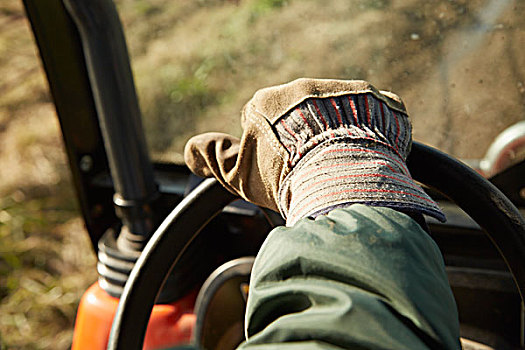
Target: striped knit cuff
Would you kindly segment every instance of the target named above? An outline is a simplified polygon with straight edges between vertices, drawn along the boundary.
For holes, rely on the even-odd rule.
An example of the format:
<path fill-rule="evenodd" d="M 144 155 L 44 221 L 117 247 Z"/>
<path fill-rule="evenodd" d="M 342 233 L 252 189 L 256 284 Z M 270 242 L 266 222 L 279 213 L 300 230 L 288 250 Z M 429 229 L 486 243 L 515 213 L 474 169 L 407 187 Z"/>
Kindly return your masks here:
<path fill-rule="evenodd" d="M 346 207 L 352 204 L 359 203 L 368 205 L 388 207 L 405 211 L 427 214 L 443 222 L 445 217 L 435 202 L 413 180 L 403 160 L 380 144 L 371 144 L 363 140 L 343 138 L 337 138 L 328 140 L 319 145 L 305 156 L 289 174 L 283 182 L 280 191 L 280 208 L 287 220 L 287 225 L 291 226 L 300 219 L 304 217 L 315 217 L 326 213 L 336 208 Z"/>
<path fill-rule="evenodd" d="M 411 124 L 404 110 L 395 109 L 390 107 L 386 98 L 382 99 L 372 93 L 337 96 L 326 98 L 313 98 L 305 100 L 278 120 L 274 126 L 280 140 L 290 155 L 290 164 L 293 168 L 309 151 L 325 140 L 337 138 L 348 138 L 366 140 L 376 143 L 381 143 L 389 148 L 389 153 L 393 152 L 403 159 L 407 157 L 411 144 Z"/>
<path fill-rule="evenodd" d="M 280 185 L 279 194 L 279 205 L 281 212 L 290 226 L 302 217 L 314 217 L 339 207 L 344 207 L 356 203 L 400 209 L 406 212 L 415 212 L 429 215 L 441 221 L 445 220 L 444 215 L 434 201 L 413 180 L 404 162 L 411 147 L 411 125 L 405 110 L 389 106 L 388 98 L 370 93 L 364 93 L 322 98 L 313 98 L 305 100 L 278 120 L 274 126 L 279 139 L 290 155 L 290 171 Z"/>

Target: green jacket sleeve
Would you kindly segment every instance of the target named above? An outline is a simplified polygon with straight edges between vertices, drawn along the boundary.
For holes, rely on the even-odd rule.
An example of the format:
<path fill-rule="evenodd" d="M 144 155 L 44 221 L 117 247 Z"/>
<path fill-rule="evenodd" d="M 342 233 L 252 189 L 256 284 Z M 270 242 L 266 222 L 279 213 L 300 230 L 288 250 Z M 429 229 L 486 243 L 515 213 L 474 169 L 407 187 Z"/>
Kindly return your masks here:
<path fill-rule="evenodd" d="M 246 331 L 247 341 L 240 346 L 241 350 L 285 349 L 460 349 L 457 309 L 446 276 L 443 260 L 437 246 L 424 230 L 407 215 L 388 208 L 354 205 L 344 209 L 338 209 L 316 219 L 303 219 L 291 228 L 279 227 L 272 231 L 257 256 L 252 273 L 246 318 Z"/>

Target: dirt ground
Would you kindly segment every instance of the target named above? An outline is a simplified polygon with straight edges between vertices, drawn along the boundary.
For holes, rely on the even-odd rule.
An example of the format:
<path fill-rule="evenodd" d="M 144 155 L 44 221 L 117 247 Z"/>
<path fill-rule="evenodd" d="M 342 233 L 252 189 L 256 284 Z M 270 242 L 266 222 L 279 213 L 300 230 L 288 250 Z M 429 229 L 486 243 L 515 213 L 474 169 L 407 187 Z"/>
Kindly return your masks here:
<path fill-rule="evenodd" d="M 525 117 L 525 54 L 524 1 L 498 0 L 454 1 L 444 0 L 428 2 L 415 0 L 395 1 L 385 0 L 359 1 L 278 1 L 260 0 L 239 2 L 207 1 L 208 7 L 189 8 L 193 1 L 180 1 L 184 16 L 179 18 L 175 10 L 169 20 L 152 14 L 158 22 L 169 21 L 173 25 L 163 27 L 158 34 L 145 41 L 138 35 L 129 37 L 138 87 L 144 109 L 146 125 L 153 150 L 167 158 L 178 159 L 186 139 L 197 132 L 213 130 L 240 133 L 238 118 L 240 108 L 257 89 L 301 77 L 312 77 L 368 80 L 381 89 L 394 91 L 404 99 L 414 122 L 414 138 L 437 147 L 458 157 L 469 158 L 482 158 L 491 142 L 500 131 Z M 186 106 L 185 100 L 198 107 L 199 120 L 195 120 L 195 110 Z M 254 5 L 261 3 L 273 4 L 263 12 Z M 155 125 L 170 128 L 172 132 L 159 133 Z M 136 21 L 131 20 L 125 24 L 132 29 Z M 151 69 L 162 65 L 162 70 Z"/>
<path fill-rule="evenodd" d="M 508 126 L 525 118 L 525 2 L 520 0 L 440 0 L 434 1 L 366 0 L 251 0 L 231 1 L 209 0 L 119 0 L 117 4 L 123 18 L 129 44 L 150 147 L 157 160 L 180 161 L 182 148 L 187 138 L 198 132 L 216 130 L 239 134 L 238 111 L 256 89 L 303 76 L 369 80 L 379 88 L 395 91 L 404 99 L 414 123 L 414 137 L 462 158 L 481 158 L 496 135 Z M 56 117 L 35 46 L 20 1 L 0 0 L 0 315 L 0 344 L 7 349 L 66 349 L 70 344 L 77 303 L 85 288 L 96 279 L 95 259 L 78 213 Z"/>

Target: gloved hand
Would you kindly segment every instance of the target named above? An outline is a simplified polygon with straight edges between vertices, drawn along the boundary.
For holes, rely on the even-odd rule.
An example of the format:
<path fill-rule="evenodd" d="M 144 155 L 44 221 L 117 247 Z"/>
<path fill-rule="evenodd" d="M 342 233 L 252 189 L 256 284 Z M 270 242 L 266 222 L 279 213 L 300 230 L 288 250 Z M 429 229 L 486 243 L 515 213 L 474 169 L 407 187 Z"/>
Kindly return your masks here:
<path fill-rule="evenodd" d="M 242 110 L 241 122 L 244 131 L 241 139 L 223 133 L 207 133 L 196 136 L 189 140 L 185 149 L 185 160 L 190 169 L 199 176 L 214 177 L 230 191 L 255 204 L 275 210 L 279 210 L 287 222 L 287 226 L 291 226 L 301 218 L 321 215 L 335 208 L 344 207 L 356 203 L 394 208 L 403 211 L 430 215 L 444 222 L 444 215 L 433 200 L 413 181 L 405 164 L 406 158 L 411 146 L 411 125 L 402 101 L 392 93 L 380 92 L 367 82 L 311 79 L 299 79 L 286 84 L 259 90 Z"/>

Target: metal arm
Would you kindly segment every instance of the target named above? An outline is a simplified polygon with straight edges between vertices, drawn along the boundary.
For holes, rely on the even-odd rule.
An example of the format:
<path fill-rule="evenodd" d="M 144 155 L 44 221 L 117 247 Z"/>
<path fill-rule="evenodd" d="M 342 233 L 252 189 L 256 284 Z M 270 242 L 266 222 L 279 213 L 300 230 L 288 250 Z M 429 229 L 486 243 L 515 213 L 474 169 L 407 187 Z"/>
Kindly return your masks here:
<path fill-rule="evenodd" d="M 111 0 L 93 0 L 89 1 L 73 0 L 64 0 L 65 5 L 78 28 L 85 54 L 86 64 L 101 128 L 115 190 L 114 201 L 124 225 L 125 234 L 118 238 L 122 249 L 141 250 L 143 243 L 153 231 L 156 225 L 149 205 L 157 196 L 157 188 L 154 180 L 152 164 L 149 158 L 141 120 L 141 116 L 128 57 L 128 53 L 122 28 L 115 6 Z"/>

